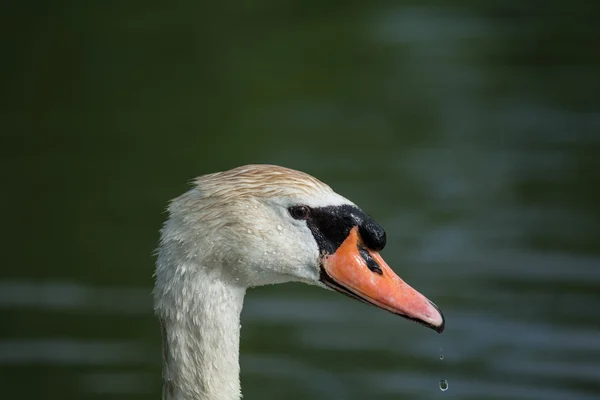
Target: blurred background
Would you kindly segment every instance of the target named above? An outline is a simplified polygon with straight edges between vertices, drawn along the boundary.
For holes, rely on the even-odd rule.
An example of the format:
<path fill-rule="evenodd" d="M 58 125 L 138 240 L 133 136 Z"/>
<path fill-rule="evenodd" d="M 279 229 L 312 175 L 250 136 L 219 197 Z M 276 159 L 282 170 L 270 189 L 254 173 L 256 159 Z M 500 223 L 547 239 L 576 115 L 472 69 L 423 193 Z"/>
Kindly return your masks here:
<path fill-rule="evenodd" d="M 274 163 L 310 172 L 359 205 L 387 229 L 388 244 L 382 255 L 402 277 L 438 304 L 447 316 L 447 329 L 442 335 L 331 292 L 297 283 L 249 290 L 242 320 L 242 385 L 245 399 L 599 399 L 600 386 L 600 3 L 584 0 L 537 2 L 508 1 L 497 3 L 471 1 L 304 2 L 267 1 L 182 2 L 3 2 L 0 6 L 1 79 L 0 154 L 3 217 L 0 292 L 0 385 L 5 399 L 160 399 L 160 335 L 150 299 L 155 248 L 167 201 L 185 191 L 191 177 L 251 163 Z M 450 383 L 447 392 L 438 387 L 444 378 Z"/>

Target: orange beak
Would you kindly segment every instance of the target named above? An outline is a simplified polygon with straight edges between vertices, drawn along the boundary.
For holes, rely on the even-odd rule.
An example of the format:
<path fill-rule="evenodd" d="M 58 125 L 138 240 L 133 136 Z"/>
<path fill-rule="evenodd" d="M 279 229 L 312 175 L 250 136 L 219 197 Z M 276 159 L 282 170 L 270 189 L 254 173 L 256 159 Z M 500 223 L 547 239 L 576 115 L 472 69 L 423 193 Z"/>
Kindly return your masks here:
<path fill-rule="evenodd" d="M 441 333 L 444 328 L 444 318 L 437 306 L 398 277 L 377 252 L 368 250 L 359 237 L 358 228 L 354 226 L 347 237 L 334 254 L 326 256 L 323 261 L 322 280 L 326 285 L 349 296 L 371 304 L 396 314 L 423 324 Z"/>

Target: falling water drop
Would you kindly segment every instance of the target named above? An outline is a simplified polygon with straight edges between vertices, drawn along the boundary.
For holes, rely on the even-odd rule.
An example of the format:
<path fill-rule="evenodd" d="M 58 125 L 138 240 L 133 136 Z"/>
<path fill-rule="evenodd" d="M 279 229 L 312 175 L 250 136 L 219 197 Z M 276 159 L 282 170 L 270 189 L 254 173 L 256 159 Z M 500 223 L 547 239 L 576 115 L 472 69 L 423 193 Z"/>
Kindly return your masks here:
<path fill-rule="evenodd" d="M 443 379 L 439 381 L 439 387 L 441 391 L 445 391 L 448 390 L 449 384 L 448 386 L 448 381 L 445 379 Z M 439 359 L 442 360 L 444 359 L 443 349 L 444 348 L 440 347 L 439 352 Z"/>
<path fill-rule="evenodd" d="M 448 390 L 449 385 L 447 380 L 443 379 L 444 380 L 440 380 L 439 385 L 439 387 L 441 391 L 445 391 Z"/>

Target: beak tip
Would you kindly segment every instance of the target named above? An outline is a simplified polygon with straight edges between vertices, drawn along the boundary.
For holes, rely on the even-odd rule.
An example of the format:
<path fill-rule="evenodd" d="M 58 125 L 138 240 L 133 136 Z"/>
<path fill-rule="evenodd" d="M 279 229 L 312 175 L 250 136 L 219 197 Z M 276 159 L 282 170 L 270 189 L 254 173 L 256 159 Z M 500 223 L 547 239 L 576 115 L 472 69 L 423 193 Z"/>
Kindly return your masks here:
<path fill-rule="evenodd" d="M 444 331 L 445 327 L 445 318 L 443 314 L 436 304 L 430 301 L 429 302 L 433 308 L 434 308 L 437 313 L 436 317 L 431 318 L 431 322 L 429 326 L 438 333 L 442 333 Z"/>
<path fill-rule="evenodd" d="M 442 317 L 442 321 L 441 324 L 433 327 L 434 330 L 439 334 L 440 334 L 444 331 L 445 327 L 445 321 Z"/>

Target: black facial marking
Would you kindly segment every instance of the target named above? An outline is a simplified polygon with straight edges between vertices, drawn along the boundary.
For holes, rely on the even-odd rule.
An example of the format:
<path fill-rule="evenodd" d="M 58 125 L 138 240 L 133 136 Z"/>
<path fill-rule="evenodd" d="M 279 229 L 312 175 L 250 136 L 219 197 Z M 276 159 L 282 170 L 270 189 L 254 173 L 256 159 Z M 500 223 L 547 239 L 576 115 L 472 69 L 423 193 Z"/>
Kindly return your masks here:
<path fill-rule="evenodd" d="M 359 233 L 365 245 L 371 250 L 378 251 L 384 248 L 386 244 L 386 234 L 382 227 L 377 224 L 374 220 L 369 218 L 369 219 L 364 221 L 359 227 Z"/>
<path fill-rule="evenodd" d="M 365 261 L 367 265 L 367 266 L 371 271 L 380 275 L 384 275 L 379 265 L 378 264 L 372 257 L 367 250 L 361 246 L 359 246 L 359 252 L 362 257 Z"/>
<path fill-rule="evenodd" d="M 307 219 L 307 225 L 313 234 L 322 254 L 333 254 L 347 237 L 350 231 L 353 227 L 358 226 L 360 235 L 365 246 L 369 249 L 377 251 L 382 249 L 385 245 L 386 240 L 385 231 L 370 217 L 356 206 L 348 205 L 342 205 L 340 206 L 331 206 L 315 208 L 310 208 L 310 215 Z"/>

